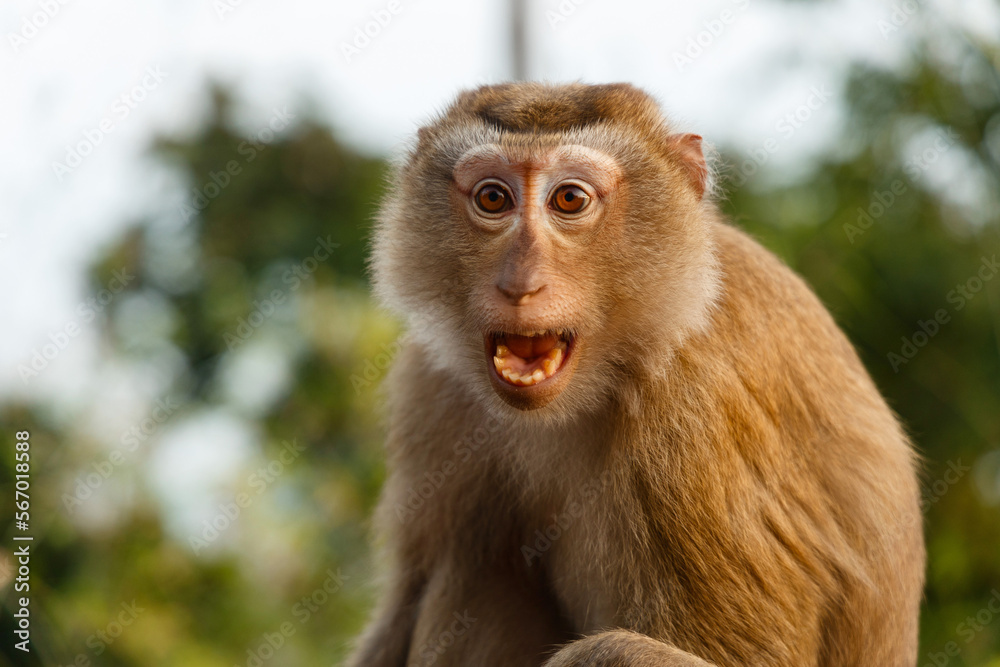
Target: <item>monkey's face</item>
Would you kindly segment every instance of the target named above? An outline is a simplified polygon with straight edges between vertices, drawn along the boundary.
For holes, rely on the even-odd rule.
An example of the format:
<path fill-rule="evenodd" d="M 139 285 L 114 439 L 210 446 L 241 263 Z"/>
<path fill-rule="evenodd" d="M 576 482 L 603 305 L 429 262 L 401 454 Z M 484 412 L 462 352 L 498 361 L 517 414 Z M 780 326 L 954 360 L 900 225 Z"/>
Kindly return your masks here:
<path fill-rule="evenodd" d="M 468 267 L 467 280 L 471 283 L 475 316 L 483 344 L 483 369 L 496 393 L 510 405 L 523 410 L 545 407 L 568 387 L 588 342 L 587 332 L 594 330 L 596 312 L 587 311 L 600 305 L 594 291 L 595 263 L 593 243 L 599 239 L 611 213 L 619 208 L 623 173 L 619 163 L 606 153 L 580 145 L 560 145 L 531 150 L 486 143 L 464 152 L 453 169 L 452 208 L 467 227 L 467 238 L 477 251 L 462 260 Z"/>
<path fill-rule="evenodd" d="M 638 366 L 662 366 L 662 346 L 676 342 L 705 308 L 715 284 L 713 259 L 705 223 L 697 217 L 701 195 L 684 170 L 671 161 L 642 159 L 624 160 L 599 144 L 501 140 L 468 144 L 447 162 L 413 159 L 402 172 L 397 194 L 384 205 L 375 254 L 376 284 L 383 299 L 408 316 L 411 334 L 423 345 L 428 363 L 451 374 L 485 400 L 495 397 L 521 411 L 546 408 L 545 413 L 563 417 L 606 398 Z"/>
<path fill-rule="evenodd" d="M 671 134 L 654 103 L 636 90 L 614 86 L 554 88 L 521 84 L 498 90 L 498 102 L 488 88 L 462 98 L 444 118 L 420 131 L 419 142 L 396 173 L 392 191 L 383 204 L 376 233 L 373 263 L 376 290 L 382 301 L 405 316 L 422 360 L 494 410 L 514 414 L 525 411 L 557 420 L 596 407 L 638 375 L 662 372 L 672 350 L 692 331 L 703 325 L 718 284 L 709 224 L 703 204 L 706 170 L 697 135 Z"/>

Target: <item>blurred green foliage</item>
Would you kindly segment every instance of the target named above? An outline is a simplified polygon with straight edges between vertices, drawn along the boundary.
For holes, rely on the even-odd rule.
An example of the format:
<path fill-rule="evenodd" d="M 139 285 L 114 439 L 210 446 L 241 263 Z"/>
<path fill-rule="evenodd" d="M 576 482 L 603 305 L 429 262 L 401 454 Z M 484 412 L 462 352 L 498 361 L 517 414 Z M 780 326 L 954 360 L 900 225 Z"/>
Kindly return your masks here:
<path fill-rule="evenodd" d="M 85 427 L 87 404 L 68 410 L 38 402 L 2 406 L 0 421 L 32 432 L 33 512 L 39 528 L 33 563 L 34 631 L 41 665 L 337 665 L 373 601 L 374 573 L 366 525 L 382 479 L 377 383 L 398 329 L 370 301 L 364 267 L 370 222 L 385 179 L 386 164 L 345 149 L 326 126 L 304 119 L 268 144 L 234 131 L 226 94 L 217 91 L 214 112 L 197 137 L 158 143 L 153 155 L 174 167 L 187 184 L 184 199 L 160 219 L 140 221 L 94 265 L 94 293 L 122 266 L 137 276 L 99 317 L 104 362 L 156 377 L 160 393 L 146 397 L 149 411 L 165 395 L 177 405 L 88 499 L 68 506 L 65 498 L 121 443 L 103 441 Z M 987 280 L 970 296 L 955 296 L 1000 249 L 1000 92 L 997 49 L 945 33 L 924 43 L 902 73 L 856 66 L 848 79 L 843 133 L 833 150 L 791 179 L 746 156 L 723 155 L 730 181 L 725 211 L 806 277 L 857 346 L 866 364 L 926 457 L 928 575 L 920 664 L 929 664 L 953 641 L 962 651 L 947 664 L 1000 667 L 1000 621 L 982 615 L 1000 579 L 1000 280 Z M 200 549 L 170 516 L 170 504 L 150 481 L 169 433 L 219 413 L 247 426 L 256 447 L 234 482 L 220 486 L 215 504 L 233 503 L 242 492 L 252 502 Z M 258 472 L 295 441 L 305 449 L 260 489 Z M 132 601 L 142 611 L 108 643 L 99 638 Z M 6 605 L 0 625 L 8 638 L 13 627 L 10 553 L 5 552 Z M 12 461 L 0 463 L 4 516 L 11 516 Z M 23 664 L 7 640 L 0 659 Z"/>

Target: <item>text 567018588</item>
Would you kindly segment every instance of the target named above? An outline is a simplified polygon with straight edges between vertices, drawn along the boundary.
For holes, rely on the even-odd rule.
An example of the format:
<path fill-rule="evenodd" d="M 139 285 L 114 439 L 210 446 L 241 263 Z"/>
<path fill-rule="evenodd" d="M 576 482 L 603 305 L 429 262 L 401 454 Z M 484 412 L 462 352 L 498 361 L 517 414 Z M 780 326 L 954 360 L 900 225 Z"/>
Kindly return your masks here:
<path fill-rule="evenodd" d="M 15 648 L 29 652 L 30 630 L 29 594 L 30 590 L 30 546 L 31 536 L 17 533 L 12 539 L 23 543 L 17 545 L 14 551 L 17 567 L 17 574 L 14 587 L 15 591 L 24 595 L 16 600 L 16 608 L 13 615 L 16 620 L 15 633 Z M 30 435 L 28 431 L 20 431 L 16 433 L 15 455 L 15 526 L 22 534 L 29 530 L 30 514 L 30 500 L 29 496 L 30 480 Z"/>

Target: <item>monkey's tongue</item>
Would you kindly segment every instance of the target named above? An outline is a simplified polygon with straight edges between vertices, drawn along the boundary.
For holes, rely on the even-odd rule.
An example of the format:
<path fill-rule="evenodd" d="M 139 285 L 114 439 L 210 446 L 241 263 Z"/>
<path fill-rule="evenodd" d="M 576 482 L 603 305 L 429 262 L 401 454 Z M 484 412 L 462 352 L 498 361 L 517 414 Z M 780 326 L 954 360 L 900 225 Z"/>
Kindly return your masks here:
<path fill-rule="evenodd" d="M 511 334 L 503 334 L 497 337 L 494 350 L 494 365 L 498 374 L 509 383 L 519 386 L 531 386 L 550 378 L 558 372 L 563 363 L 568 343 L 555 333 L 546 333 L 534 336 L 526 336 Z"/>
<path fill-rule="evenodd" d="M 531 336 L 526 336 L 514 334 L 505 334 L 499 337 L 498 343 L 504 345 L 517 356 L 523 359 L 531 359 L 546 354 L 556 346 L 560 339 L 559 335 L 555 333 L 546 333 L 541 335 Z"/>

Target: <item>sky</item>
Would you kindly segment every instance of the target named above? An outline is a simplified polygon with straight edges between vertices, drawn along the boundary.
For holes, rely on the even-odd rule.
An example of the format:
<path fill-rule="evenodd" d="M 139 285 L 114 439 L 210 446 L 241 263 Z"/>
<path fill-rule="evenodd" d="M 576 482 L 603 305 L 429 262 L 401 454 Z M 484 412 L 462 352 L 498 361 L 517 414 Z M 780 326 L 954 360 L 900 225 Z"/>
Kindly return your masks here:
<path fill-rule="evenodd" d="M 279 118 L 296 120 L 311 114 L 333 127 L 342 141 L 373 156 L 390 154 L 463 88 L 509 78 L 507 0 L 364 0 L 359 2 L 300 0 L 6 0 L 0 7 L 0 280 L 5 285 L 0 332 L 0 400 L 16 398 L 47 402 L 57 414 L 95 405 L 92 420 L 112 435 L 150 409 L 135 396 L 157 396 L 160 389 L 111 362 L 99 345 L 94 318 L 102 297 L 115 298 L 114 286 L 88 285 L 85 273 L 95 255 L 144 218 L 180 226 L 179 208 L 192 184 L 146 156 L 155 136 L 191 137 L 206 120 L 209 80 L 224 83 L 236 91 L 239 129 L 256 136 Z M 751 156 L 771 139 L 778 148 L 767 155 L 772 177 L 802 178 L 810 157 L 827 151 L 843 125 L 841 91 L 850 63 L 861 59 L 888 67 L 905 67 L 911 34 L 928 27 L 941 13 L 992 40 L 1000 33 L 997 5 L 987 0 L 908 0 L 781 3 L 762 0 L 711 0 L 697 3 L 644 0 L 530 0 L 528 13 L 529 77 L 549 81 L 632 82 L 655 94 L 679 128 L 703 135 L 708 142 Z M 213 440 L 213 456 L 232 459 L 246 455 L 238 444 L 254 438 L 243 421 L 217 414 L 204 417 L 199 434 Z M 188 421 L 171 436 L 178 446 L 161 448 L 165 471 L 184 464 L 196 447 Z M 53 344 L 60 349 L 39 376 L 25 380 L 17 370 Z"/>

